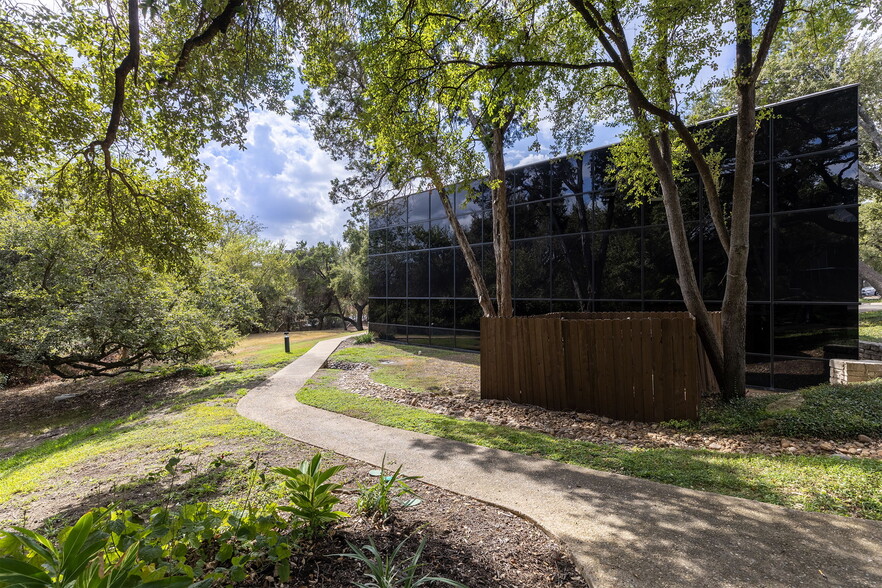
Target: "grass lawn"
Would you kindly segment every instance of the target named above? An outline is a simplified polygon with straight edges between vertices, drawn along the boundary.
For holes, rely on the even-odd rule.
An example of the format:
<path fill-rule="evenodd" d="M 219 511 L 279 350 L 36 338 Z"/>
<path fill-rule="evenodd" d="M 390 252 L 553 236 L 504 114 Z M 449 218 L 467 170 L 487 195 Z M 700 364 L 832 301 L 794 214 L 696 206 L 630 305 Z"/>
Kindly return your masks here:
<path fill-rule="evenodd" d="M 863 341 L 882 342 L 882 311 L 869 311 L 859 313 L 859 339 Z"/>
<path fill-rule="evenodd" d="M 69 383 L 69 389 L 86 389 L 83 400 L 98 388 L 108 400 L 104 411 L 86 409 L 62 411 L 48 399 L 48 410 L 35 412 L 33 418 L 3 424 L 3 437 L 17 441 L 17 446 L 7 447 L 0 462 L 0 524 L 45 518 L 50 513 L 65 518 L 114 500 L 149 506 L 170 497 L 148 491 L 151 482 L 166 476 L 164 465 L 172 455 L 182 458 L 181 467 L 196 475 L 178 489 L 180 500 L 230 499 L 246 487 L 249 460 L 277 446 L 296 445 L 270 429 L 239 416 L 234 408 L 239 398 L 282 366 L 306 352 L 316 341 L 342 335 L 341 331 L 291 333 L 291 354 L 285 354 L 280 333 L 248 337 L 230 353 L 216 354 L 207 364 L 224 366 L 224 371 L 200 370 L 210 375 L 199 377 L 191 373 L 170 374 L 161 369 L 155 374 L 128 376 L 106 381 Z M 127 393 L 150 395 L 133 404 Z M 42 441 L 40 433 L 49 430 L 52 436 Z M 82 492 L 72 493 L 70 488 L 80 488 Z M 116 411 L 113 401 L 122 406 Z"/>
<path fill-rule="evenodd" d="M 823 456 L 777 456 L 672 448 L 631 448 L 560 438 L 545 434 L 481 422 L 457 419 L 396 403 L 345 392 L 335 386 L 338 371 L 328 370 L 305 386 L 297 396 L 301 402 L 382 424 L 490 447 L 536 456 L 686 487 L 742 497 L 800 509 L 882 520 L 882 463 L 874 459 L 842 459 Z M 842 397 L 843 390 L 819 387 L 807 392 L 803 404 L 791 410 L 769 413 L 770 399 L 759 399 L 728 410 L 720 409 L 707 415 L 702 425 L 716 431 L 747 433 L 774 437 L 775 433 L 767 431 L 769 415 L 773 414 L 782 430 L 811 435 L 820 427 L 867 430 L 868 425 L 878 426 L 882 419 L 882 399 L 876 390 L 875 399 L 868 400 L 853 387 L 853 398 Z M 375 380 L 399 387 L 409 387 L 417 392 L 427 391 L 427 364 L 437 360 L 451 360 L 451 352 L 424 348 L 416 358 L 414 348 L 405 349 L 383 344 L 345 348 L 335 354 L 334 359 L 365 362 L 377 366 Z M 832 409 L 837 402 L 845 408 L 839 414 Z M 870 416 L 863 414 L 869 406 Z"/>

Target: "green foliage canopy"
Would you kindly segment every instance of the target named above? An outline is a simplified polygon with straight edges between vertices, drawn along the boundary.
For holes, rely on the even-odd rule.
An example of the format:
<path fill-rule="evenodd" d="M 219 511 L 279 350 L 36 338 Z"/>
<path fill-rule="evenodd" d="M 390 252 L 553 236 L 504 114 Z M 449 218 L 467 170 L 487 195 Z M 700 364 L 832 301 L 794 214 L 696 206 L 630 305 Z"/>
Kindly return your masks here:
<path fill-rule="evenodd" d="M 196 262 L 186 277 L 155 269 L 137 261 L 132 252 L 110 253 L 96 242 L 94 232 L 72 224 L 63 225 L 34 215 L 28 211 L 11 211 L 0 216 L 0 353 L 23 365 L 43 365 L 64 378 L 91 375 L 111 375 L 140 370 L 145 363 L 156 361 L 191 362 L 205 357 L 213 351 L 230 348 L 239 338 L 237 327 L 255 320 L 258 303 L 253 293 L 233 275 L 204 260 Z"/>

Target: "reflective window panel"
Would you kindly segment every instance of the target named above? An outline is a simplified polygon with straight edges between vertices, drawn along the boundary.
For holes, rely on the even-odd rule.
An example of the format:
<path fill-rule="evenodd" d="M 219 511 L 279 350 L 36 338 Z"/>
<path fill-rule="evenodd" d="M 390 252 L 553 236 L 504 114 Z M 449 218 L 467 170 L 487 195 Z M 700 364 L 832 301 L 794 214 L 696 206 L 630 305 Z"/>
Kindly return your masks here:
<path fill-rule="evenodd" d="M 406 325 L 407 323 L 407 299 L 387 299 L 386 304 L 386 318 L 387 324 Z"/>
<path fill-rule="evenodd" d="M 846 208 L 839 208 L 778 215 L 774 216 L 775 239 L 775 300 L 854 301 L 857 282 L 858 211 L 856 207 Z"/>
<path fill-rule="evenodd" d="M 444 218 L 431 221 L 430 235 L 429 241 L 432 248 L 449 247 L 456 244 L 453 229 L 448 219 Z"/>
<path fill-rule="evenodd" d="M 853 87 L 824 93 L 804 99 L 791 101 L 774 107 L 773 129 L 775 157 L 780 158 L 856 145 L 858 136 L 857 128 L 858 89 Z"/>
<path fill-rule="evenodd" d="M 856 150 L 848 150 L 778 162 L 775 167 L 776 210 L 783 211 L 854 204 L 857 204 L 857 191 L 858 155 Z"/>
<path fill-rule="evenodd" d="M 583 305 L 594 298 L 593 271 L 592 265 L 593 253 L 593 239 L 591 234 L 582 234 L 553 238 L 551 242 L 552 274 L 552 299 L 567 299 L 579 301 Z"/>
<path fill-rule="evenodd" d="M 454 250 L 450 248 L 446 249 L 434 250 L 430 251 L 430 288 L 429 295 L 434 298 L 449 298 L 455 296 L 454 287 Z"/>
<path fill-rule="evenodd" d="M 595 194 L 593 198 L 595 215 L 595 230 L 603 230 L 633 228 L 641 226 L 641 207 L 635 205 L 634 201 L 615 192 L 609 191 Z"/>
<path fill-rule="evenodd" d="M 430 219 L 430 200 L 428 192 L 423 192 L 418 194 L 414 194 L 407 197 L 408 222 L 412 223 L 420 221 L 426 221 Z"/>
<path fill-rule="evenodd" d="M 386 304 L 386 300 L 382 298 L 370 298 L 369 303 L 370 321 L 373 325 L 374 322 L 379 323 L 387 323 Z"/>
<path fill-rule="evenodd" d="M 480 319 L 483 315 L 480 305 L 477 300 L 464 300 L 460 299 L 455 301 L 455 328 L 460 329 L 476 331 L 480 329 Z"/>
<path fill-rule="evenodd" d="M 554 199 L 550 203 L 550 229 L 552 234 L 559 234 L 588 232 L 593 230 L 593 206 L 590 198 L 583 195 L 577 195 Z"/>
<path fill-rule="evenodd" d="M 393 226 L 407 223 L 407 197 L 401 197 L 388 201 L 386 204 L 387 219 L 386 226 Z"/>
<path fill-rule="evenodd" d="M 369 292 L 372 297 L 376 297 L 383 298 L 387 296 L 387 277 L 386 272 L 387 256 L 383 255 L 371 256 L 368 259 L 368 268 L 370 283 Z"/>
<path fill-rule="evenodd" d="M 386 241 L 387 229 L 376 229 L 369 231 L 369 249 L 372 254 L 377 254 L 386 253 Z"/>
<path fill-rule="evenodd" d="M 549 298 L 550 258 L 547 239 L 537 239 L 528 241 L 516 241 L 514 245 L 513 290 L 513 298 Z"/>
<path fill-rule="evenodd" d="M 407 262 L 408 254 L 404 253 L 400 253 L 387 256 L 387 284 L 388 282 L 387 296 L 392 297 L 403 297 L 407 296 Z"/>
<path fill-rule="evenodd" d="M 412 250 L 419 250 L 428 249 L 431 243 L 430 236 L 430 231 L 431 227 L 429 222 L 423 222 L 425 223 L 411 224 L 408 228 L 408 248 Z"/>
<path fill-rule="evenodd" d="M 427 297 L 429 294 L 429 255 L 428 251 L 410 252 L 407 258 L 407 280 L 408 284 L 407 293 L 407 297 Z M 390 287 L 390 294 L 393 293 Z"/>
<path fill-rule="evenodd" d="M 591 191 L 592 187 L 591 178 L 591 151 L 581 156 L 574 156 L 558 159 L 551 162 L 550 177 L 551 191 L 550 196 L 552 198 Z"/>
<path fill-rule="evenodd" d="M 774 316 L 774 355 L 821 359 L 841 357 L 843 346 L 856 347 L 858 318 L 856 305 L 788 304 L 775 304 L 773 308 Z"/>
<path fill-rule="evenodd" d="M 441 347 L 451 348 L 456 347 L 455 331 L 451 329 L 446 329 L 430 328 L 431 345 Z"/>
<path fill-rule="evenodd" d="M 439 328 L 447 328 L 452 329 L 455 325 L 455 304 L 454 300 L 432 300 L 431 305 L 431 326 Z"/>
<path fill-rule="evenodd" d="M 514 207 L 514 230 L 513 234 L 515 239 L 522 239 L 536 237 L 543 237 L 549 234 L 549 205 L 547 201 L 525 204 Z"/>
<path fill-rule="evenodd" d="M 599 233 L 596 237 L 596 253 L 594 261 L 595 283 L 597 287 L 597 299 L 638 299 L 642 298 L 641 287 L 641 233 L 638 229 L 633 231 L 620 231 Z"/>

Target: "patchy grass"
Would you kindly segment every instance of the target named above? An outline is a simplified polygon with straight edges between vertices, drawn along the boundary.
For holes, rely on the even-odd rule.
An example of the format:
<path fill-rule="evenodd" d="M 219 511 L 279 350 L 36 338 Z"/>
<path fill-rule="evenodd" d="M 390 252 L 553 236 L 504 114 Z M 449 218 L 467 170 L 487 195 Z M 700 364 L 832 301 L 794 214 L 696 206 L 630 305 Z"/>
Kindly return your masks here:
<path fill-rule="evenodd" d="M 882 311 L 870 311 L 859 313 L 859 339 L 863 341 L 878 342 L 882 342 Z"/>
<path fill-rule="evenodd" d="M 872 437 L 882 436 L 882 379 L 863 384 L 837 385 L 826 384 L 804 389 L 782 397 L 747 398 L 733 403 L 715 406 L 702 412 L 700 426 L 703 431 L 716 433 L 737 434 L 757 433 L 790 437 L 829 438 L 848 438 L 862 434 Z"/>
<path fill-rule="evenodd" d="M 367 364 L 375 368 L 370 377 L 379 383 L 398 388 L 405 388 L 420 393 L 432 392 L 444 388 L 452 390 L 460 390 L 463 386 L 463 380 L 455 374 L 468 369 L 476 370 L 480 359 L 478 354 L 451 350 L 382 343 L 347 347 L 338 351 L 333 355 L 334 359 Z M 428 370 L 428 365 L 439 362 L 453 363 L 457 369 L 451 370 Z"/>
<path fill-rule="evenodd" d="M 262 382 L 282 364 L 295 360 L 319 340 L 340 336 L 342 332 L 292 333 L 292 354 L 279 353 L 281 336 L 259 336 L 246 338 L 236 349 L 220 358 L 220 362 L 234 365 L 236 369 L 202 377 L 172 377 L 160 375 L 145 375 L 121 378 L 107 385 L 123 388 L 137 384 L 146 388 L 153 384 L 174 387 L 173 391 L 124 415 L 99 421 L 73 423 L 65 434 L 41 442 L 0 460 L 0 505 L 14 498 L 22 509 L 45 494 L 62 489 L 65 484 L 82 483 L 75 472 L 84 472 L 89 484 L 123 484 L 134 475 L 135 484 L 153 468 L 163 472 L 162 463 L 178 451 L 190 456 L 225 450 L 242 454 L 243 459 L 256 454 L 280 437 L 276 432 L 238 415 L 234 407 L 240 397 Z M 220 484 L 241 485 L 245 473 L 240 467 L 214 468 L 212 488 Z M 31 423 L 14 424 L 25 434 Z M 90 415 L 79 415 L 75 418 L 87 419 Z M 114 465 L 103 468 L 105 463 Z"/>
<path fill-rule="evenodd" d="M 297 396 L 303 403 L 385 425 L 498 449 L 560 461 L 594 469 L 619 473 L 684 487 L 721 493 L 806 510 L 882 520 L 882 462 L 869 459 L 842 460 L 828 457 L 745 455 L 709 451 L 664 448 L 650 449 L 636 448 L 632 449 L 573 440 L 481 422 L 456 419 L 400 404 L 341 391 L 333 384 L 339 372 L 330 369 L 326 374 L 307 383 Z"/>

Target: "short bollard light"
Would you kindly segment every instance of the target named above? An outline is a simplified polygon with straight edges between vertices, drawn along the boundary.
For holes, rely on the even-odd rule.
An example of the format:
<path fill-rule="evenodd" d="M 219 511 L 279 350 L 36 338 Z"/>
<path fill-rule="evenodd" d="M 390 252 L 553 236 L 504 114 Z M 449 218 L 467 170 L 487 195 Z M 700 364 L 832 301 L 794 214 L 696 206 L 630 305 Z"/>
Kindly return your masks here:
<path fill-rule="evenodd" d="M 290 353 L 290 345 L 289 332 L 284 332 L 284 343 L 285 353 Z"/>

